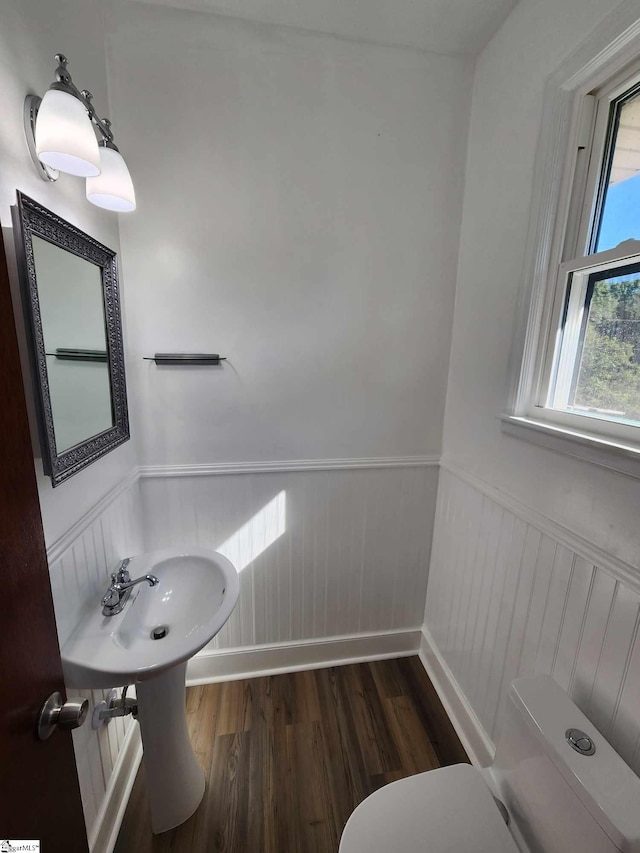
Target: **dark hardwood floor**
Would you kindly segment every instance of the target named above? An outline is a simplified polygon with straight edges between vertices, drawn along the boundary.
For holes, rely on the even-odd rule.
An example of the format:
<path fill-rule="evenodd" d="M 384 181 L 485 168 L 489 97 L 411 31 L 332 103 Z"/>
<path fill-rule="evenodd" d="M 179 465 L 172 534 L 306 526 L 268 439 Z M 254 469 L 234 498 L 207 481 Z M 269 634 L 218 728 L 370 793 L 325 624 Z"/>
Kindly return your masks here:
<path fill-rule="evenodd" d="M 153 851 L 248 853 L 336 853 L 344 824 L 357 804 L 380 786 L 406 776 L 468 759 L 417 656 L 189 688 L 187 692 L 187 711 L 192 742 L 207 776 L 207 788 L 203 802 L 193 817 L 175 830 L 153 837 L 145 797 L 143 765 L 138 774 L 116 846 L 116 853 L 145 853 Z"/>

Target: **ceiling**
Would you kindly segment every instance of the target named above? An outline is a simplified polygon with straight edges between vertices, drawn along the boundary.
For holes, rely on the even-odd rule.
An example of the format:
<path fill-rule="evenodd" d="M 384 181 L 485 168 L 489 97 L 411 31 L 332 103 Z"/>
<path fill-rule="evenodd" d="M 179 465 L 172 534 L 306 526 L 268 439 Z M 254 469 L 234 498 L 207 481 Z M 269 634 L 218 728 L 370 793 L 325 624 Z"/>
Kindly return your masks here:
<path fill-rule="evenodd" d="M 217 13 L 257 21 L 294 27 L 376 43 L 408 46 L 441 53 L 475 55 L 481 50 L 516 4 L 517 0 L 144 0 L 148 2 L 175 7 Z"/>

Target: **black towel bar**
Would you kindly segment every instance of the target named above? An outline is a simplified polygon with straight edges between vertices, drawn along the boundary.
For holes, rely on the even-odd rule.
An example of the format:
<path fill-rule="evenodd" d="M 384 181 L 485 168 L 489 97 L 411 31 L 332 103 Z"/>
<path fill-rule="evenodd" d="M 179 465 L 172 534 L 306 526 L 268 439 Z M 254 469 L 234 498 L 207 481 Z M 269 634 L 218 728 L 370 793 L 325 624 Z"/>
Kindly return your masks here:
<path fill-rule="evenodd" d="M 217 354 L 203 353 L 199 354 L 179 353 L 157 353 L 152 357 L 143 357 L 144 359 L 153 361 L 158 365 L 220 365 L 221 362 L 228 359 Z"/>

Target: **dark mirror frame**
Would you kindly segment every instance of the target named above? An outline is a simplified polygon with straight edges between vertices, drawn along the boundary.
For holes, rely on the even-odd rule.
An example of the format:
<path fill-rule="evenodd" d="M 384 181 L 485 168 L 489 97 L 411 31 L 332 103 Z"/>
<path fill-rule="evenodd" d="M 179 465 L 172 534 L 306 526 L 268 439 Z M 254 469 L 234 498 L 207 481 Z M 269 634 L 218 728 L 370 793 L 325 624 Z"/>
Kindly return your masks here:
<path fill-rule="evenodd" d="M 42 457 L 44 472 L 51 477 L 54 488 L 130 438 L 126 390 L 124 354 L 116 253 L 27 196 L 17 191 L 17 206 L 12 208 L 16 247 L 37 409 Z M 101 271 L 113 424 L 111 428 L 59 453 L 56 446 L 42 324 L 32 239 L 35 235 L 98 266 Z"/>

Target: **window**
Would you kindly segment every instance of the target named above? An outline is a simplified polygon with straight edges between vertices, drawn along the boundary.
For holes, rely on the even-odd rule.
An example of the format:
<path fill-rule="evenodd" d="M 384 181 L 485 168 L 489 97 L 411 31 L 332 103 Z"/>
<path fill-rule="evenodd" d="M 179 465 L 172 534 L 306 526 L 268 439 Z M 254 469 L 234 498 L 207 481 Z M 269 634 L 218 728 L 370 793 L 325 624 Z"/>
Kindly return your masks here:
<path fill-rule="evenodd" d="M 560 81 L 546 130 L 548 151 L 552 153 L 563 133 L 566 144 L 566 160 L 554 166 L 545 164 L 542 148 L 543 180 L 556 190 L 555 199 L 549 191 L 540 193 L 536 254 L 532 261 L 533 292 L 521 356 L 522 367 L 510 414 L 502 418 L 511 426 L 523 426 L 563 438 L 567 452 L 566 442 L 578 440 L 632 453 L 640 461 L 640 61 L 630 65 L 628 52 L 625 58 L 603 60 L 590 82 L 586 73 L 572 91 Z M 579 78 L 575 68 L 565 75 L 565 80 Z M 564 103 L 564 116 L 558 105 Z"/>
<path fill-rule="evenodd" d="M 591 144 L 578 144 L 565 238 L 564 260 L 559 265 L 554 292 L 553 330 L 544 355 L 543 373 L 537 407 L 568 416 L 564 422 L 578 426 L 576 419 L 590 419 L 584 428 L 603 432 L 603 422 L 640 429 L 640 73 L 585 96 L 581 106 L 583 133 Z"/>

